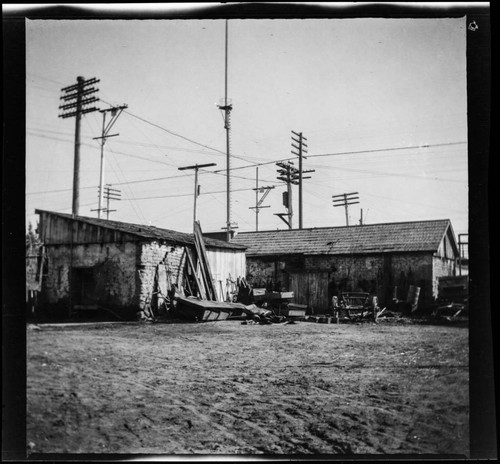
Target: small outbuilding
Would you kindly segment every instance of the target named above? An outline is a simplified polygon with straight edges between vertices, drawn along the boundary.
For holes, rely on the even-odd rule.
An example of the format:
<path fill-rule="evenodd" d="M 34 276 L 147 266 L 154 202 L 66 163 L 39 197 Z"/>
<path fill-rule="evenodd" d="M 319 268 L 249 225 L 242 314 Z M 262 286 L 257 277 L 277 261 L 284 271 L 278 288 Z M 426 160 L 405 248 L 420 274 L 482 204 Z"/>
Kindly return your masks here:
<path fill-rule="evenodd" d="M 296 303 L 307 305 L 312 312 L 319 313 L 330 309 L 332 296 L 339 292 L 358 291 L 368 292 L 377 295 L 381 304 L 386 306 L 393 298 L 406 299 L 410 286 L 420 287 L 419 308 L 434 303 L 438 293 L 438 277 L 456 275 L 459 251 L 450 220 L 436 220 L 335 227 L 250 232 L 240 232 L 231 240 L 232 244 L 246 246 L 247 282 L 254 287 L 265 287 L 269 290 L 280 291 L 293 291 Z"/>
<path fill-rule="evenodd" d="M 187 255 L 195 256 L 194 235 L 156 227 L 40 210 L 35 210 L 40 217 L 38 231 L 45 253 L 45 260 L 40 298 L 41 309 L 48 315 L 67 317 L 75 307 L 98 306 L 108 309 L 123 319 L 130 319 L 152 302 L 155 290 L 162 287 L 160 278 L 168 283 L 164 288 L 175 284 L 177 288 L 183 288 Z M 213 278 L 221 300 L 228 279 L 234 280 L 246 274 L 245 246 L 205 237 L 204 242 Z"/>

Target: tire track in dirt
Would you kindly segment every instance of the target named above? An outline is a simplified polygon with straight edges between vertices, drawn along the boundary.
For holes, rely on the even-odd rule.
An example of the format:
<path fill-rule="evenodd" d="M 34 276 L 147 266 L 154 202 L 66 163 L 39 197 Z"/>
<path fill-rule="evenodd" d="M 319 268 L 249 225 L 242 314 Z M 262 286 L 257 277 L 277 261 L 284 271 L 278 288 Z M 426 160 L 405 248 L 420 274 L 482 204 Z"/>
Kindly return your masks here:
<path fill-rule="evenodd" d="M 171 390 L 160 385 L 153 385 L 116 375 L 116 380 L 109 379 L 110 383 L 121 382 L 164 395 L 166 402 L 171 404 L 182 410 L 190 412 L 196 420 L 200 420 L 206 425 L 219 431 L 225 439 L 230 441 L 234 447 L 239 448 L 245 446 L 248 450 L 253 449 L 265 452 L 276 452 L 276 447 L 286 442 L 284 437 L 265 424 L 261 425 L 241 415 L 217 408 L 217 404 L 228 403 L 227 395 L 222 402 L 216 404 L 200 403 L 192 400 L 185 396 L 180 401 Z M 348 449 L 348 445 L 340 440 L 326 439 L 320 434 L 317 439 L 323 442 L 327 442 L 329 446 L 334 445 L 334 452 Z M 317 453 L 325 447 L 320 444 L 315 446 L 311 443 L 301 442 L 296 445 L 301 447 L 302 451 L 295 450 L 292 452 L 300 452 Z M 239 420 L 238 433 L 230 432 L 227 426 L 220 425 L 216 419 L 227 419 L 232 423 Z M 252 443 L 256 442 L 256 436 L 262 437 L 257 442 L 264 441 L 267 445 L 260 445 L 252 444 L 243 438 L 248 432 L 245 432 L 244 426 L 257 434 L 252 437 Z M 281 409 L 280 416 L 293 424 L 297 422 L 297 414 L 290 414 Z M 321 389 L 322 393 L 318 396 L 322 399 L 326 399 L 331 392 Z M 297 407 L 304 401 L 304 395 L 296 395 Z M 200 405 L 210 408 L 207 414 L 200 413 Z M 125 427 L 138 438 L 142 438 L 130 427 Z M 306 426 L 310 423 L 311 419 L 306 417 L 304 422 Z M 157 423 L 148 416 L 144 414 L 153 424 Z M 273 394 L 273 401 L 280 396 Z M 87 376 L 92 375 L 90 371 Z"/>
<path fill-rule="evenodd" d="M 210 428 L 215 428 L 226 439 L 233 443 L 236 447 L 240 448 L 243 444 L 248 448 L 254 448 L 254 446 L 246 442 L 242 444 L 242 437 L 227 430 L 227 428 L 216 423 L 213 419 L 210 414 L 206 414 L 200 413 L 199 405 L 193 401 L 184 396 L 182 400 L 177 399 L 171 391 L 161 386 L 154 386 L 144 382 L 139 382 L 129 378 L 118 377 L 116 381 L 139 387 L 157 393 L 162 393 L 170 403 L 180 409 L 189 411 L 196 419 L 201 421 Z M 230 414 L 220 411 L 215 411 L 222 416 L 234 419 L 237 418 Z M 249 424 L 253 429 L 261 431 L 255 424 Z M 127 429 L 137 436 L 130 427 L 127 426 Z M 149 417 L 147 417 L 153 424 L 157 423 Z M 97 375 L 96 380 L 100 378 Z"/>
<path fill-rule="evenodd" d="M 223 325 L 223 338 L 218 331 L 199 325 L 156 330 L 154 326 L 140 326 L 103 335 L 85 331 L 66 337 L 63 331 L 44 340 L 41 331 L 31 336 L 33 354 L 47 350 L 63 367 L 54 380 L 48 370 L 34 377 L 30 394 L 38 415 L 33 427 L 50 427 L 51 416 L 44 424 L 43 409 L 49 413 L 63 401 L 57 397 L 72 370 L 81 381 L 70 386 L 81 394 L 83 402 L 76 401 L 75 408 L 80 409 L 79 431 L 72 427 L 75 434 L 101 426 L 104 444 L 111 438 L 115 449 L 123 452 L 141 443 L 140 452 L 147 449 L 157 451 L 165 446 L 177 453 L 214 451 L 214 445 L 205 437 L 210 436 L 223 444 L 216 452 L 283 453 L 368 452 L 431 452 L 436 449 L 459 450 L 463 447 L 452 443 L 453 437 L 467 438 L 463 433 L 463 406 L 468 404 L 459 389 L 468 366 L 462 362 L 466 350 L 453 332 L 446 340 L 448 348 L 443 349 L 442 331 L 429 328 L 406 330 L 395 334 L 376 328 L 343 327 L 333 334 L 319 333 L 313 326 L 290 333 L 258 327 L 251 331 Z M 59 448 L 65 438 L 58 435 L 47 444 Z M 95 432 L 84 445 L 95 451 Z M 33 362 L 46 362 L 40 357 L 33 356 Z M 340 346 L 331 344 L 339 334 Z M 88 407 L 95 416 L 89 422 Z M 458 409 L 450 417 L 449 412 L 454 406 Z M 435 415 L 441 410 L 444 420 Z M 446 431 L 446 424 L 455 428 Z M 129 428 L 121 425 L 127 420 Z"/>
<path fill-rule="evenodd" d="M 350 405 L 368 411 L 365 415 L 377 417 L 392 417 L 391 421 L 395 421 L 401 412 L 406 410 L 410 414 L 414 412 L 414 406 L 401 404 L 398 411 L 377 406 L 373 403 L 368 407 L 364 401 L 349 398 Z M 216 411 L 208 415 L 206 420 L 214 415 L 232 420 L 240 420 L 247 427 L 255 431 L 259 434 L 263 434 L 263 427 L 255 423 L 240 415 L 217 409 L 216 405 L 212 405 L 211 409 Z M 317 437 L 320 441 L 328 443 L 334 452 L 344 453 L 349 453 L 353 451 L 351 446 L 345 441 L 329 437 L 326 433 L 321 431 L 314 435 L 314 428 L 309 430 L 310 433 Z M 344 398 L 330 389 L 311 385 L 307 387 L 320 392 L 316 396 L 320 399 L 327 399 L 332 402 L 332 397 L 336 397 L 340 401 Z M 271 441 L 278 443 L 282 441 L 282 437 L 266 427 L 266 434 Z M 385 437 L 389 440 L 394 440 L 394 432 L 381 433 L 380 426 L 377 431 L 377 435 L 381 441 Z M 300 444 L 303 448 L 312 452 L 317 452 L 324 448 L 320 445 L 315 446 L 311 443 L 306 446 L 302 443 Z M 296 422 L 296 416 L 282 411 L 281 414 L 282 418 L 292 423 Z M 296 395 L 295 398 L 300 404 L 304 399 L 304 395 Z M 354 421 L 359 421 L 360 417 L 353 414 L 349 416 Z M 442 372 L 443 368 L 456 366 L 447 366 L 439 365 L 440 374 L 447 374 Z M 392 392 L 392 396 L 397 397 L 402 397 L 403 393 Z M 436 365 L 421 366 L 435 369 L 439 369 Z M 406 370 L 407 366 L 394 366 L 401 370 Z M 271 367 L 264 367 L 259 370 L 275 370 Z M 377 452 L 383 452 L 384 448 L 379 446 Z M 268 448 L 256 446 L 255 448 L 260 450 Z M 196 408 L 196 403 L 191 402 L 191 406 Z M 318 363 L 323 367 L 330 367 L 322 363 Z M 287 395 L 288 400 L 292 400 L 291 396 Z M 310 398 L 313 396 L 309 393 L 306 395 Z M 139 383 L 138 385 L 145 386 L 145 384 Z M 372 396 L 376 399 L 378 397 L 373 395 L 367 395 Z M 186 401 L 179 403 L 185 405 Z M 411 430 L 406 433 L 411 435 Z M 381 419 L 384 423 L 386 419 Z"/>

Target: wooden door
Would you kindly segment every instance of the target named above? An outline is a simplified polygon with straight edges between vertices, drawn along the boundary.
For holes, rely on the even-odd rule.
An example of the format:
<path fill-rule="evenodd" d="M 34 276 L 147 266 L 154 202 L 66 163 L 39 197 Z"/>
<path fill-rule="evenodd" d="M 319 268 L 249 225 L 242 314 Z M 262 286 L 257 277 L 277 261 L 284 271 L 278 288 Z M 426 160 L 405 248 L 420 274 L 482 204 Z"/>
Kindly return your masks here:
<path fill-rule="evenodd" d="M 328 294 L 329 272 L 300 272 L 300 273 L 290 273 L 290 290 L 294 292 L 294 302 L 298 304 L 303 304 L 308 306 L 307 314 L 317 314 L 326 313 L 329 308 L 329 296 Z"/>

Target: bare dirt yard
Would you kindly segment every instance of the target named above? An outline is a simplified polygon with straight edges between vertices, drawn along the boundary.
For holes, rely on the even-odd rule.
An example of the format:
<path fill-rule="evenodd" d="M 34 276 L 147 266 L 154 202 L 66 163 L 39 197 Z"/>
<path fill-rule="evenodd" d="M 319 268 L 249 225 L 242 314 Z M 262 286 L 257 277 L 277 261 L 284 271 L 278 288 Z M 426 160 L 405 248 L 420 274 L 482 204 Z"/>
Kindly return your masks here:
<path fill-rule="evenodd" d="M 241 320 L 200 323 L 122 323 L 39 325 L 27 330 L 27 449 L 32 453 L 132 453 L 169 455 L 186 454 L 278 455 L 313 454 L 454 454 L 469 456 L 468 328 L 438 325 L 371 323 L 338 325 L 302 322 L 292 324 L 242 325 Z"/>

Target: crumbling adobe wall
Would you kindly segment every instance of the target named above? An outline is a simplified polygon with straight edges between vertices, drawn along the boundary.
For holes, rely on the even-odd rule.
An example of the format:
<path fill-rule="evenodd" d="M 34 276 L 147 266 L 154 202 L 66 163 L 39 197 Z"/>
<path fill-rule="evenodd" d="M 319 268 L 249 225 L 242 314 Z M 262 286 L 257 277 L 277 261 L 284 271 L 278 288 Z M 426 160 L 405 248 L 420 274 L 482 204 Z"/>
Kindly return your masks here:
<path fill-rule="evenodd" d="M 142 243 L 138 260 L 137 285 L 139 289 L 138 296 L 138 305 L 140 309 L 144 309 L 147 302 L 151 300 L 154 289 L 156 271 L 157 265 L 161 263 L 167 265 L 171 272 L 171 280 L 178 286 L 182 284 L 182 271 L 186 257 L 185 258 L 184 246 L 173 245 L 166 243 L 160 243 L 156 241 Z"/>
<path fill-rule="evenodd" d="M 42 295 L 44 304 L 49 305 L 70 306 L 70 281 L 72 277 L 72 268 L 91 268 L 92 276 L 95 283 L 95 293 L 98 299 L 97 303 L 115 308 L 134 306 L 136 298 L 135 276 L 137 247 L 132 241 L 125 243 L 111 243 L 68 245 L 55 245 L 46 247 L 47 259 L 47 264 L 43 279 L 43 286 Z"/>

